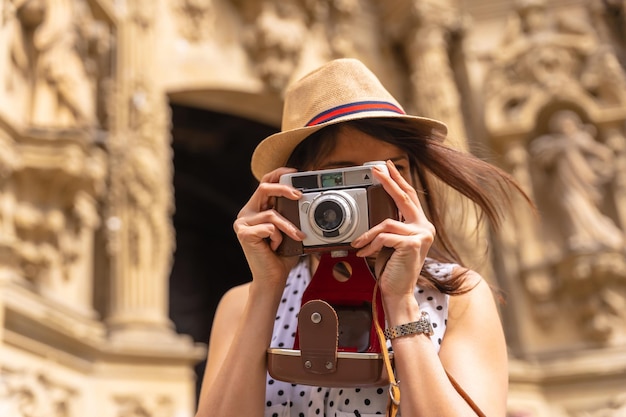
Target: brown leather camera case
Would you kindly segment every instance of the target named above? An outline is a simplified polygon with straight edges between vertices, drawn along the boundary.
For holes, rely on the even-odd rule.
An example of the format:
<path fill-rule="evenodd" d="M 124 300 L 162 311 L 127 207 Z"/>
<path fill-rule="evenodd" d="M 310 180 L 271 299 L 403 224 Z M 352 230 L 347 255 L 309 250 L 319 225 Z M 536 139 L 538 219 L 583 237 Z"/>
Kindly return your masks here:
<path fill-rule="evenodd" d="M 275 348 L 268 349 L 268 371 L 271 376 L 278 380 L 307 385 L 330 387 L 352 387 L 383 386 L 389 384 L 389 381 L 382 354 L 374 353 L 338 352 L 337 347 L 337 340 L 338 322 L 336 312 L 329 304 L 322 300 L 313 300 L 303 304 L 298 317 L 299 337 L 300 350 Z"/>

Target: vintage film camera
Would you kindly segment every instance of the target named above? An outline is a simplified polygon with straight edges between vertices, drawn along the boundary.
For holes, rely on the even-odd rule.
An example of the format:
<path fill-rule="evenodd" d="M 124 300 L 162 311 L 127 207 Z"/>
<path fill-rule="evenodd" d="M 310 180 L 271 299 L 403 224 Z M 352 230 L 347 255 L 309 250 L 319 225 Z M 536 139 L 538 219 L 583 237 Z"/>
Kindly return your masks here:
<path fill-rule="evenodd" d="M 378 166 L 386 171 L 387 167 L 383 161 L 372 161 L 361 166 L 284 174 L 280 179 L 280 183 L 291 185 L 303 192 L 302 198 L 297 201 L 281 198 L 277 199 L 276 210 L 302 230 L 307 236 L 303 242 L 297 242 L 285 236 L 277 251 L 281 256 L 291 256 L 314 252 L 325 252 L 349 248 L 352 240 L 387 218 L 397 218 L 398 213 L 395 203 L 372 174 L 373 167 Z"/>
<path fill-rule="evenodd" d="M 365 259 L 357 257 L 350 243 L 358 236 L 387 218 L 399 218 L 395 203 L 371 173 L 375 164 L 386 170 L 385 162 L 370 162 L 361 166 L 286 174 L 281 177 L 280 182 L 291 185 L 303 191 L 302 199 L 295 201 L 280 197 L 275 208 L 308 235 L 302 243 L 285 237 L 277 252 L 284 257 L 317 252 L 320 256 L 319 265 L 303 295 L 295 341 L 293 349 L 270 347 L 268 351 L 268 372 L 276 379 L 296 383 L 332 387 L 382 386 L 388 383 L 388 376 L 385 371 L 382 350 L 387 348 L 376 333 L 375 322 L 384 328 L 384 314 L 379 293 L 374 299 L 375 279 Z"/>

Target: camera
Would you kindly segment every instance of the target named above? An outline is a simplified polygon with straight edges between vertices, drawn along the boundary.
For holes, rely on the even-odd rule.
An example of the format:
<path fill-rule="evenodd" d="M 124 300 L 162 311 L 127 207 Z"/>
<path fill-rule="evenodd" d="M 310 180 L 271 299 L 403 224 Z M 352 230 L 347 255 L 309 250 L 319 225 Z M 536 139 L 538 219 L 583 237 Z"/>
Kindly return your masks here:
<path fill-rule="evenodd" d="M 302 191 L 303 195 L 297 202 L 280 196 L 277 200 L 275 209 L 306 234 L 306 238 L 301 242 L 296 241 L 285 235 L 276 253 L 282 256 L 292 256 L 315 252 L 327 252 L 346 249 L 355 238 L 387 218 L 398 219 L 398 210 L 392 199 L 371 173 L 375 165 L 387 171 L 385 163 L 381 161 L 372 161 L 360 166 L 283 174 L 278 182 L 290 185 Z"/>
<path fill-rule="evenodd" d="M 376 280 L 366 259 L 356 256 L 350 245 L 353 240 L 387 218 L 398 219 L 399 213 L 394 201 L 375 178 L 372 171 L 379 166 L 387 172 L 385 162 L 373 161 L 360 166 L 283 174 L 278 182 L 302 190 L 302 196 L 298 201 L 280 197 L 276 199 L 275 209 L 307 235 L 303 241 L 296 241 L 283 234 L 283 239 L 276 252 L 282 256 L 293 256 L 316 252 L 320 253 L 319 262 L 309 283 L 303 293 L 293 349 L 269 347 L 268 352 L 268 371 L 272 377 L 279 380 L 316 386 L 342 387 L 383 386 L 389 383 L 383 353 L 386 348 L 384 340 L 380 340 L 375 325 L 383 327 L 385 322 L 380 293 L 374 291 Z"/>

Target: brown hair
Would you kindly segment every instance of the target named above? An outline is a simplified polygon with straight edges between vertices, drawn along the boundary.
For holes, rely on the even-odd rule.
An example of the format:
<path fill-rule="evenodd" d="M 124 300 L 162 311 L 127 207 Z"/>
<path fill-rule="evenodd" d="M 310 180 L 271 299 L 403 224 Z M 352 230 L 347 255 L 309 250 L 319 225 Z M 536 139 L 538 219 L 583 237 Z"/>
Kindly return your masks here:
<path fill-rule="evenodd" d="M 416 131 L 415 125 L 410 125 L 401 120 L 380 118 L 349 121 L 329 126 L 311 135 L 296 147 L 285 165 L 301 170 L 310 170 L 334 149 L 339 130 L 349 126 L 380 140 L 394 145 L 406 152 L 409 158 L 411 175 L 420 195 L 424 211 L 437 232 L 429 257 L 442 262 L 453 262 L 463 266 L 461 258 L 445 229 L 443 190 L 439 189 L 443 184 L 451 187 L 475 203 L 481 209 L 480 218 L 485 217 L 495 229 L 499 226 L 505 210 L 511 206 L 511 191 L 518 191 L 531 205 L 530 200 L 512 177 L 504 171 L 480 159 L 473 154 L 459 151 L 443 144 L 443 138 L 425 126 L 424 131 Z M 444 281 L 435 279 L 423 268 L 421 276 L 427 280 L 426 284 L 449 294 L 458 294 L 468 291 L 472 287 L 463 286 L 466 269 Z"/>

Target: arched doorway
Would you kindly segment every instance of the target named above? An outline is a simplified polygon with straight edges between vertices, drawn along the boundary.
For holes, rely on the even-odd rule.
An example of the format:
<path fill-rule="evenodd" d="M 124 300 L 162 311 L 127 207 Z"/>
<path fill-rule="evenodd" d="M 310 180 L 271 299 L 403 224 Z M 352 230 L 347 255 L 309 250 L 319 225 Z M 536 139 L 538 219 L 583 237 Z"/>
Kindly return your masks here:
<path fill-rule="evenodd" d="M 175 206 L 173 222 L 176 233 L 176 245 L 170 280 L 170 316 L 178 332 L 189 334 L 196 342 L 208 343 L 214 312 L 221 297 L 229 288 L 250 280 L 249 270 L 232 228 L 232 224 L 238 212 L 256 187 L 257 183 L 250 171 L 250 158 L 255 145 L 265 137 L 277 131 L 276 127 L 235 116 L 183 105 L 172 104 L 172 140 L 174 173 L 173 177 Z M 196 365 L 199 389 L 205 363 Z"/>

